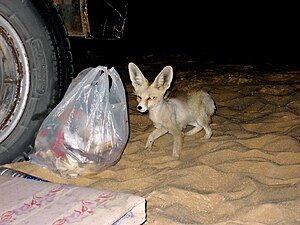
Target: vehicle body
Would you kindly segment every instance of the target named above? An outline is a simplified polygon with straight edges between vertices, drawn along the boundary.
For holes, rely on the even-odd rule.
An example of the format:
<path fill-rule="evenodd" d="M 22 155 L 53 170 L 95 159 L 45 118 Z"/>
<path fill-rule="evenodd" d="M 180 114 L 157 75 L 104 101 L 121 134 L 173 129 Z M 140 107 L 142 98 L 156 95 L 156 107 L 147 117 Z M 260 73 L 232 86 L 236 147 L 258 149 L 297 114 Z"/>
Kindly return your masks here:
<path fill-rule="evenodd" d="M 122 39 L 124 34 L 125 25 L 127 14 L 127 10 L 128 4 L 127 0 L 114 1 L 94 0 L 53 0 L 60 14 L 62 15 L 64 23 L 68 31 L 68 36 L 78 36 L 87 38 L 100 39 Z"/>
<path fill-rule="evenodd" d="M 29 0 L 25 1 L 17 0 L 0 0 L 0 164 L 24 160 L 34 147 L 34 140 L 41 123 L 62 98 L 69 84 L 71 75 L 73 74 L 72 55 L 69 36 L 77 36 L 92 39 L 123 39 L 127 10 L 127 0 L 117 1 L 82 0 Z"/>

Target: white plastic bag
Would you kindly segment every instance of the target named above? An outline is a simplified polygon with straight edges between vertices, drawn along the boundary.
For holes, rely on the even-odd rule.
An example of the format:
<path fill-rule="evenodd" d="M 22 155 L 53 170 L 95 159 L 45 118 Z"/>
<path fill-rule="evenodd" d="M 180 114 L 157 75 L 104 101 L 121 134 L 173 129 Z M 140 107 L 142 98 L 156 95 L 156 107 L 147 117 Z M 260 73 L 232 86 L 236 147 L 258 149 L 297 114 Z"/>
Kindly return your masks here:
<path fill-rule="evenodd" d="M 108 70 L 106 67 L 99 66 L 95 68 L 88 68 L 82 71 L 71 83 L 63 99 L 50 113 L 43 122 L 40 128 L 35 141 L 35 152 L 29 156 L 31 161 L 48 169 L 62 177 L 76 177 L 80 175 L 97 173 L 116 163 L 120 159 L 129 137 L 129 130 L 127 105 L 124 87 L 117 71 L 113 68 Z"/>

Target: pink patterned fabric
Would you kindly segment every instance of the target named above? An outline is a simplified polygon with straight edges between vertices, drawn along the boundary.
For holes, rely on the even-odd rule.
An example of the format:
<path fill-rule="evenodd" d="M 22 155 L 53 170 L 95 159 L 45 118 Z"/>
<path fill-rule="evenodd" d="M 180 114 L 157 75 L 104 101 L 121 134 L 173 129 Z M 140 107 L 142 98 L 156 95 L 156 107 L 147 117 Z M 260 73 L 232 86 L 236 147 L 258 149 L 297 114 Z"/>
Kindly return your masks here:
<path fill-rule="evenodd" d="M 69 224 L 73 225 L 86 224 L 92 225 L 97 224 L 106 225 L 129 225 L 142 224 L 145 220 L 146 213 L 145 210 L 145 199 L 141 197 L 126 193 L 113 192 L 90 188 L 37 181 L 23 178 L 0 176 L 0 187 L 2 192 L 0 200 L 0 225 L 17 225 L 24 224 L 47 225 L 65 225 Z"/>

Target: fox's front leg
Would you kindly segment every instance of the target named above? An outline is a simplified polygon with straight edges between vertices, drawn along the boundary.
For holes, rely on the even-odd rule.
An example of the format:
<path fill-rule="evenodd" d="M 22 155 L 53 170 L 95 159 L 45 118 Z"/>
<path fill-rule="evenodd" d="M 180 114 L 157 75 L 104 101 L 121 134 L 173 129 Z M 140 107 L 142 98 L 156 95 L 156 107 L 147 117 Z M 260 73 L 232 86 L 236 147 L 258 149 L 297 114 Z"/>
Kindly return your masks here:
<path fill-rule="evenodd" d="M 150 151 L 155 140 L 168 132 L 165 128 L 160 128 L 158 129 L 154 129 L 156 130 L 152 131 L 148 138 L 145 148 L 149 150 Z"/>
<path fill-rule="evenodd" d="M 173 157 L 178 159 L 180 157 L 180 153 L 183 146 L 183 143 L 184 133 L 179 130 L 175 130 L 171 132 L 170 132 L 173 136 L 174 141 L 173 142 L 173 151 L 172 155 Z"/>

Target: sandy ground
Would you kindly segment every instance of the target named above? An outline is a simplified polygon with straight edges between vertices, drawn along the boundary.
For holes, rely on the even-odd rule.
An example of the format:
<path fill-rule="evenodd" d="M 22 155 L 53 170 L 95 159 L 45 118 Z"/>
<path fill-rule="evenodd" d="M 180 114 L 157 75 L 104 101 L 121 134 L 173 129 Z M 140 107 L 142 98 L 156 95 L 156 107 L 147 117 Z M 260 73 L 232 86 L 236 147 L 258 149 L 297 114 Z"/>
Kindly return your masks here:
<path fill-rule="evenodd" d="M 153 129 L 152 123 L 147 116 L 139 114 L 136 110 L 136 102 L 131 85 L 127 77 L 128 73 L 124 68 L 119 71 L 123 76 L 128 94 L 128 98 L 130 121 L 130 135 L 128 144 L 119 162 L 115 165 L 93 177 L 82 177 L 74 179 L 61 179 L 29 162 L 14 163 L 10 166 L 51 181 L 86 186 L 120 192 L 127 192 L 145 197 L 147 201 L 147 224 L 156 225 L 184 224 L 231 225 L 243 224 L 252 225 L 264 224 L 289 225 L 300 224 L 300 71 L 280 70 L 264 71 L 250 65 L 224 65 L 202 68 L 197 67 L 197 62 L 187 61 L 179 67 L 174 62 L 173 66 L 176 73 L 176 84 L 185 86 L 190 85 L 201 86 L 209 92 L 215 101 L 217 108 L 211 125 L 213 133 L 212 139 L 202 141 L 203 131 L 191 137 L 185 137 L 180 160 L 175 160 L 171 157 L 172 145 L 172 136 L 167 134 L 156 141 L 151 152 L 143 151 L 148 136 Z M 153 73 L 155 75 L 166 65 L 164 60 L 158 64 L 146 62 L 142 65 L 138 63 L 145 75 Z"/>

